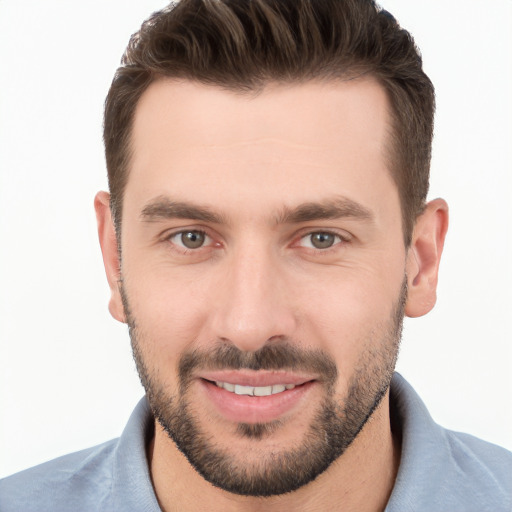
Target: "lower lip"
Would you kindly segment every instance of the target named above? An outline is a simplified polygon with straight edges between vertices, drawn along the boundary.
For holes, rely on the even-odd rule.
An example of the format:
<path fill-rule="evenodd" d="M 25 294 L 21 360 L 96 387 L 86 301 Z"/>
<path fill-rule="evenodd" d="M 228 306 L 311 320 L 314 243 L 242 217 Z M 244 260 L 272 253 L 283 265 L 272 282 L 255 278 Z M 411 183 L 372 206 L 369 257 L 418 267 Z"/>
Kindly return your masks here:
<path fill-rule="evenodd" d="M 262 397 L 257 397 L 245 395 L 238 395 L 228 391 L 207 380 L 201 379 L 200 383 L 207 396 L 224 418 L 232 422 L 253 424 L 260 423 L 265 423 L 277 420 L 281 418 L 299 405 L 306 395 L 311 392 L 314 385 L 314 381 L 307 382 L 292 389 L 271 395 Z"/>

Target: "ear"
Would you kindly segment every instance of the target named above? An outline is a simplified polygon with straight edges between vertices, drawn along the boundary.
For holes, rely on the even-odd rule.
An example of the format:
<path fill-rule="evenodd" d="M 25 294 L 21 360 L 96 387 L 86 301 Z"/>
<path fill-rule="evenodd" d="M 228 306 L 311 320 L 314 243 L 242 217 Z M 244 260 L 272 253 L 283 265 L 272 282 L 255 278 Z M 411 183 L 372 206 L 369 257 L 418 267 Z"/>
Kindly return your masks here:
<path fill-rule="evenodd" d="M 107 278 L 111 292 L 111 297 L 109 303 L 109 310 L 112 316 L 119 321 L 125 323 L 126 321 L 119 286 L 120 274 L 120 261 L 115 230 L 110 208 L 110 195 L 106 192 L 100 190 L 95 197 L 94 204 L 96 215 L 99 239 Z"/>
<path fill-rule="evenodd" d="M 408 294 L 405 309 L 405 314 L 410 317 L 418 317 L 426 314 L 433 308 L 436 302 L 436 293 L 438 278 L 438 271 L 448 225 L 448 204 L 442 199 L 435 199 L 427 204 L 425 210 L 416 221 L 411 244 L 408 250 L 406 266 L 408 285 Z"/>

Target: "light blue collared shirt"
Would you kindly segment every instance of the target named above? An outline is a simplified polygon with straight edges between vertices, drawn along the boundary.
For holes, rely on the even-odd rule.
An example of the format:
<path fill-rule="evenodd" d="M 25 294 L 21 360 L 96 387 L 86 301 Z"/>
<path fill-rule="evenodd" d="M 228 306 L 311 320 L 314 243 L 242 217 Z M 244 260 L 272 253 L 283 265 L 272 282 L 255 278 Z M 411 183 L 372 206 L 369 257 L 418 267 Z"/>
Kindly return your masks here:
<path fill-rule="evenodd" d="M 394 374 L 391 386 L 391 402 L 402 430 L 402 453 L 397 479 L 385 512 L 512 512 L 512 453 L 504 449 L 468 435 L 445 430 L 433 421 L 422 401 L 412 388 L 399 374 Z M 93 448 L 64 456 L 0 480 L 0 512 L 143 512 L 161 512 L 152 486 L 146 455 L 146 447 L 153 430 L 153 419 L 146 400 L 142 399 L 134 410 L 121 437 Z"/>

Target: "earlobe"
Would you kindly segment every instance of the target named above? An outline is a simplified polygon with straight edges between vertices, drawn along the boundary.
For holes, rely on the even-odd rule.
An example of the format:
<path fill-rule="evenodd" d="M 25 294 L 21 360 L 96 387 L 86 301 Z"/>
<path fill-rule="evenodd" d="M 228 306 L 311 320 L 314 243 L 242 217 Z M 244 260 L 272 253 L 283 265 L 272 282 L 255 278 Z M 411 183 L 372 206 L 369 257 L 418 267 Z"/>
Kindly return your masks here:
<path fill-rule="evenodd" d="M 116 234 L 110 208 L 110 195 L 106 192 L 100 190 L 95 197 L 94 204 L 96 215 L 99 240 L 102 252 L 105 270 L 111 293 L 109 304 L 109 310 L 112 316 L 119 321 L 125 323 L 125 315 L 119 287 L 120 275 L 120 262 Z"/>
<path fill-rule="evenodd" d="M 429 312 L 435 306 L 439 266 L 445 238 L 448 226 L 448 204 L 442 199 L 435 199 L 427 204 L 425 210 L 416 221 L 411 244 L 408 251 L 406 267 L 408 283 L 408 295 L 405 310 L 405 314 L 410 317 L 419 317 Z"/>

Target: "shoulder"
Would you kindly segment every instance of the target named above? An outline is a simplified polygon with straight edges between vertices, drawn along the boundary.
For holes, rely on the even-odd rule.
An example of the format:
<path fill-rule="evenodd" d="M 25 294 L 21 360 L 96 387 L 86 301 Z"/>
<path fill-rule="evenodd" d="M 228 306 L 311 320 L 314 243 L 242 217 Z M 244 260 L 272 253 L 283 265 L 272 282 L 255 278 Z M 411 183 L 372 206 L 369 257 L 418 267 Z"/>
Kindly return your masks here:
<path fill-rule="evenodd" d="M 1 512 L 20 511 L 29 512 L 33 511 L 42 512 L 49 511 L 56 512 L 72 510 L 76 512 L 89 510 L 101 510 L 109 496 L 109 491 L 112 483 L 113 471 L 112 454 L 117 444 L 117 440 L 113 440 L 92 448 L 69 454 L 20 472 L 0 480 L 0 508 Z"/>
<path fill-rule="evenodd" d="M 424 479 L 430 479 L 430 484 L 426 487 L 436 491 L 436 495 L 428 499 L 429 506 L 436 505 L 431 510 L 444 510 L 448 507 L 455 512 L 459 511 L 470 512 L 510 512 L 512 508 L 512 453 L 505 449 L 467 434 L 451 431 L 439 427 L 439 436 L 437 442 L 437 453 L 433 455 L 430 470 L 431 477 L 425 474 Z"/>
<path fill-rule="evenodd" d="M 454 473 L 460 473 L 470 488 L 492 491 L 495 496 L 507 501 L 512 510 L 512 452 L 501 447 L 477 438 L 471 435 L 443 429 L 446 440 L 447 450 L 446 457 L 451 463 Z"/>
<path fill-rule="evenodd" d="M 505 449 L 467 434 L 447 430 L 434 422 L 420 398 L 408 383 L 399 374 L 394 375 L 391 390 L 393 412 L 396 416 L 402 437 L 402 454 L 397 478 L 387 511 L 418 511 L 438 512 L 449 510 L 453 512 L 510 512 L 512 508 L 512 453 Z"/>

